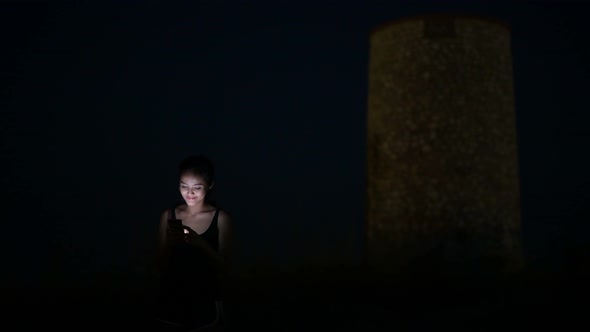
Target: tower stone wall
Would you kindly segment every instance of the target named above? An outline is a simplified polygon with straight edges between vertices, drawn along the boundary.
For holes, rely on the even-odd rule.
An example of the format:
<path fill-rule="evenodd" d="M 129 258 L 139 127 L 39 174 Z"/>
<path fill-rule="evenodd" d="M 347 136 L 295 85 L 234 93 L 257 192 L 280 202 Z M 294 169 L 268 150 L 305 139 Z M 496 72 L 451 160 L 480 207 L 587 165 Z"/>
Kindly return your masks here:
<path fill-rule="evenodd" d="M 453 16 L 432 16 L 411 18 L 390 23 L 375 29 L 370 36 L 367 157 L 367 252 L 369 261 L 377 268 L 394 271 L 412 270 L 413 266 L 441 267 L 450 271 L 473 263 L 480 268 L 488 267 L 498 272 L 517 268 L 520 263 L 520 207 L 516 131 L 510 29 L 500 23 L 475 17 Z"/>

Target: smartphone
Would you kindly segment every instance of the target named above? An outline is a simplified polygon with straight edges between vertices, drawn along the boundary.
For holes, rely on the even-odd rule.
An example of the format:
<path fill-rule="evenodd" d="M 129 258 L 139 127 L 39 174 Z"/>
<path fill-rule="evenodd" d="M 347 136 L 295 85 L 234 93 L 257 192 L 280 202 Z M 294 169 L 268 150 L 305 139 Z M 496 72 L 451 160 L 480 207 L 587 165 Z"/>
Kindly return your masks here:
<path fill-rule="evenodd" d="M 172 219 L 168 220 L 168 226 L 170 231 L 174 232 L 178 232 L 183 233 L 184 231 L 182 220 L 178 219 Z"/>

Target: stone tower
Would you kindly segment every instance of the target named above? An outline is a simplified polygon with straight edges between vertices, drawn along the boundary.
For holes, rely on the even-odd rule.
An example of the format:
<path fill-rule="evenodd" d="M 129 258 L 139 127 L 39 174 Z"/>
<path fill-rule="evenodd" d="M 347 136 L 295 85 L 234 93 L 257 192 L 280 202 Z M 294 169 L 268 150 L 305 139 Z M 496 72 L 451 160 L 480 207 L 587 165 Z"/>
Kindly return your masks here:
<path fill-rule="evenodd" d="M 393 272 L 408 271 L 418 266 L 451 272 L 475 262 L 478 268 L 490 268 L 496 271 L 510 271 L 520 266 L 520 203 L 510 29 L 501 23 L 475 17 L 436 15 L 410 18 L 389 23 L 376 28 L 370 35 L 367 158 L 367 251 L 369 262 L 378 268 Z"/>

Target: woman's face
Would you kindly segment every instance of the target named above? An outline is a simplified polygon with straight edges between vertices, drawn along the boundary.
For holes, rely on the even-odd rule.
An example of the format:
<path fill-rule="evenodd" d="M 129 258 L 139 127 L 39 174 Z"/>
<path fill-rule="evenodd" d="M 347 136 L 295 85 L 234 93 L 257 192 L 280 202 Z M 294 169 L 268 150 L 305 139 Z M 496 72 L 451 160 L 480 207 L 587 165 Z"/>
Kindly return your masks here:
<path fill-rule="evenodd" d="M 208 184 L 204 181 L 202 177 L 191 173 L 184 173 L 180 178 L 180 182 L 179 186 L 180 192 L 183 198 L 187 205 L 192 206 L 203 203 L 205 197 L 208 190 Z"/>

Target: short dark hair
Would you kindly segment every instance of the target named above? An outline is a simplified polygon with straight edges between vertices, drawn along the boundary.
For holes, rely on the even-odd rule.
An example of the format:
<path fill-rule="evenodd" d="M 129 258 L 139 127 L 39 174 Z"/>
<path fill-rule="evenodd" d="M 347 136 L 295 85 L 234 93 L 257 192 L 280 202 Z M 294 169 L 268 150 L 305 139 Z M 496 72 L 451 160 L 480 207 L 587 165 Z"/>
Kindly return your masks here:
<path fill-rule="evenodd" d="M 202 155 L 192 155 L 187 157 L 180 162 L 178 166 L 178 176 L 180 177 L 185 174 L 188 173 L 201 177 L 207 184 L 207 186 L 211 186 L 214 182 L 214 169 L 213 164 L 210 159 Z"/>

